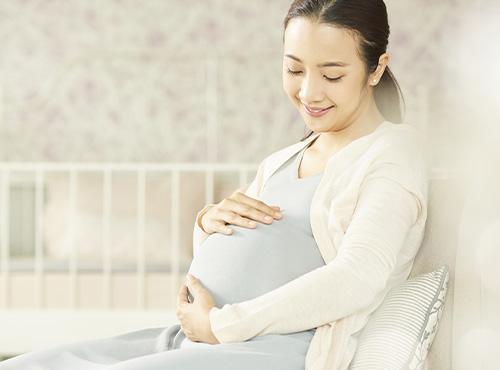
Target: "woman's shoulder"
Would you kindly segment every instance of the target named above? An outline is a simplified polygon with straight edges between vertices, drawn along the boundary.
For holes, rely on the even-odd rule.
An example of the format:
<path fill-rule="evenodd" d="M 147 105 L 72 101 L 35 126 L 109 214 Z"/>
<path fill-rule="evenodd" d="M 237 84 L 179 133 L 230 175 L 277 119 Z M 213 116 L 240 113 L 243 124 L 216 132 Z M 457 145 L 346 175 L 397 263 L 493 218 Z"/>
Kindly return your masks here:
<path fill-rule="evenodd" d="M 384 122 L 384 124 L 379 128 L 370 145 L 374 151 L 387 156 L 397 157 L 401 157 L 401 159 L 415 159 L 415 156 L 424 156 L 428 154 L 428 141 L 422 132 L 418 129 L 408 124 L 396 124 L 389 122 Z"/>
<path fill-rule="evenodd" d="M 430 152 L 428 142 L 424 134 L 414 127 L 407 124 L 395 124 L 389 123 L 380 129 L 369 147 L 365 153 L 365 159 L 370 164 L 369 177 L 378 176 L 382 176 L 395 179 L 402 184 L 411 184 L 413 188 L 417 182 L 420 186 L 425 187 L 426 180 L 429 170 L 431 162 Z M 416 181 L 415 178 L 421 178 L 423 181 Z"/>
<path fill-rule="evenodd" d="M 396 124 L 391 122 L 385 121 L 380 127 L 377 131 L 381 134 L 377 137 L 382 141 L 385 141 L 395 143 L 400 143 L 404 145 L 409 144 L 421 146 L 425 146 L 426 141 L 425 137 L 421 131 L 415 127 L 409 124 Z"/>

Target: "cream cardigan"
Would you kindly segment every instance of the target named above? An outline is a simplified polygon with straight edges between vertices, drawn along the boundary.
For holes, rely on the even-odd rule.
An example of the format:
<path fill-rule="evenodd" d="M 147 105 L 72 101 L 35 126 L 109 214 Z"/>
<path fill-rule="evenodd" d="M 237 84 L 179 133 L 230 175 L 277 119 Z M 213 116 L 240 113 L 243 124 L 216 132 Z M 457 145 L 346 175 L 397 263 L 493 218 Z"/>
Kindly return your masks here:
<path fill-rule="evenodd" d="M 273 333 L 282 334 L 317 328 L 306 357 L 306 370 L 346 370 L 351 362 L 357 343 L 357 334 L 390 288 L 408 277 L 416 253 L 421 243 L 425 226 L 428 173 L 428 162 L 426 154 L 426 142 L 418 132 L 410 126 L 384 122 L 373 132 L 352 142 L 330 158 L 311 205 L 311 224 L 314 236 L 326 265 L 310 272 L 281 287 L 253 300 L 212 309 L 210 313 L 211 326 L 215 335 L 221 343 L 245 341 L 256 336 Z M 309 143 L 312 138 L 284 149 L 268 157 L 260 165 L 255 179 L 245 193 L 250 196 L 257 197 L 268 179 L 282 164 Z M 194 253 L 208 236 L 195 225 L 194 242 Z"/>

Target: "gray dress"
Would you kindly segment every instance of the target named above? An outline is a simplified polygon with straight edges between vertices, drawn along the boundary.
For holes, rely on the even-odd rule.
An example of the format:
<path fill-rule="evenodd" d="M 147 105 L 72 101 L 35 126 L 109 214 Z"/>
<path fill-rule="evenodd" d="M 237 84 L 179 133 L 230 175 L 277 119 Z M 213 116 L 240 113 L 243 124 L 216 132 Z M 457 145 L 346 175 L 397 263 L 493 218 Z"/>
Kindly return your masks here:
<path fill-rule="evenodd" d="M 260 198 L 267 204 L 280 206 L 284 218 L 269 225 L 260 224 L 256 229 L 234 227 L 234 235 L 213 234 L 208 238 L 191 264 L 190 272 L 197 277 L 210 292 L 220 308 L 225 304 L 237 303 L 260 296 L 324 264 L 312 234 L 309 217 L 310 205 L 322 174 L 302 179 L 298 179 L 298 168 L 303 154 L 303 150 L 282 166 L 267 182 Z M 0 363 L 0 370 L 182 370 L 267 370 L 303 370 L 305 366 L 305 356 L 315 329 L 284 335 L 263 335 L 241 343 L 211 345 L 189 341 L 176 325 L 166 328 L 148 329 L 110 338 L 81 342 L 28 353 Z"/>

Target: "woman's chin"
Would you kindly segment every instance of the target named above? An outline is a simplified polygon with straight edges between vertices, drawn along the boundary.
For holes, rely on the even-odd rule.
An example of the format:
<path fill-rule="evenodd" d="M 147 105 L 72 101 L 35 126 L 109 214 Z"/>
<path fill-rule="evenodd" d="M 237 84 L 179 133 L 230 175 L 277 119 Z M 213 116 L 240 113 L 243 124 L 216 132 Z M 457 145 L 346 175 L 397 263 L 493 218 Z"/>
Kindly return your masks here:
<path fill-rule="evenodd" d="M 318 133 L 324 133 L 329 132 L 333 130 L 335 125 L 332 121 L 332 117 L 329 117 L 325 116 L 317 118 L 308 116 L 303 114 L 302 116 L 307 127 L 312 131 Z"/>

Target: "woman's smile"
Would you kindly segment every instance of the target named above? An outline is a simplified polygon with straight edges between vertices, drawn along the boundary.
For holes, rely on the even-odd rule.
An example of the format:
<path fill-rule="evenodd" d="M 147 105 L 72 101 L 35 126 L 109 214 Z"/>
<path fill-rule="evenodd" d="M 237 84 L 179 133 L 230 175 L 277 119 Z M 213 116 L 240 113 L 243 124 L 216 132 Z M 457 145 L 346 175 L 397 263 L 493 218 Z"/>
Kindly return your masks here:
<path fill-rule="evenodd" d="M 341 28 L 329 26 L 311 19 L 298 17 L 291 20 L 285 30 L 283 68 L 283 81 L 285 91 L 301 115 L 310 130 L 343 144 L 369 133 L 384 120 L 378 110 L 373 94 L 373 83 L 374 75 L 368 73 L 364 62 L 360 57 L 356 39 L 353 34 Z"/>
<path fill-rule="evenodd" d="M 304 108 L 307 113 L 308 114 L 313 117 L 321 117 L 327 114 L 330 110 L 334 108 L 334 106 L 331 106 L 326 108 L 312 107 L 302 103 L 302 104 Z"/>

